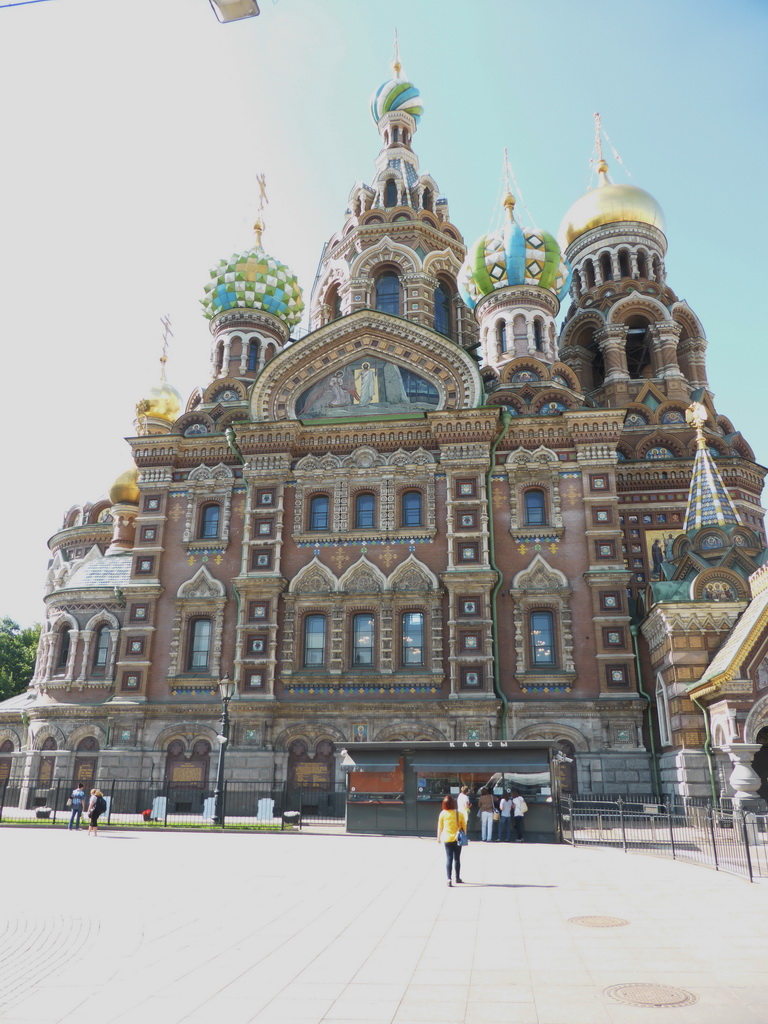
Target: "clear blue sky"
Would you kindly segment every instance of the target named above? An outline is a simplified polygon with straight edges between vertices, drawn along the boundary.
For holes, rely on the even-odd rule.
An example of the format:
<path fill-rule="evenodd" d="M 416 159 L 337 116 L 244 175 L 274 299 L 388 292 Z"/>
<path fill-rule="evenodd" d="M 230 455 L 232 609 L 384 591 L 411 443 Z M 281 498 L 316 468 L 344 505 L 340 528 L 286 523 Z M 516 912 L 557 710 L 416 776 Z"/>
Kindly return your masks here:
<path fill-rule="evenodd" d="M 651 192 L 664 208 L 668 227 L 668 282 L 698 313 L 709 338 L 708 368 L 719 411 L 731 417 L 765 466 L 765 284 L 768 6 L 760 0 L 652 0 L 643 4 L 442 0 L 262 0 L 262 15 L 248 22 L 219 26 L 206 0 L 54 0 L 0 11 L 0 85 L 5 139 L 0 196 L 0 277 L 4 299 L 3 377 L 6 402 L 2 528 L 6 551 L 0 593 L 0 610 L 26 625 L 41 618 L 47 540 L 70 505 L 97 500 L 128 465 L 135 402 L 157 377 L 161 314 L 170 313 L 175 329 L 167 375 L 185 396 L 208 376 L 209 334 L 198 303 L 210 265 L 249 243 L 256 209 L 256 173 L 265 172 L 270 196 L 264 245 L 296 271 L 308 297 L 323 242 L 341 226 L 350 188 L 357 179 L 370 180 L 379 140 L 368 111 L 370 93 L 387 77 L 396 26 L 405 70 L 421 90 L 425 111 L 414 146 L 449 201 L 452 218 L 469 242 L 495 222 L 504 146 L 537 224 L 556 233 L 562 215 L 588 184 L 596 109 L 635 183 Z M 613 160 L 614 180 L 627 180 Z"/>

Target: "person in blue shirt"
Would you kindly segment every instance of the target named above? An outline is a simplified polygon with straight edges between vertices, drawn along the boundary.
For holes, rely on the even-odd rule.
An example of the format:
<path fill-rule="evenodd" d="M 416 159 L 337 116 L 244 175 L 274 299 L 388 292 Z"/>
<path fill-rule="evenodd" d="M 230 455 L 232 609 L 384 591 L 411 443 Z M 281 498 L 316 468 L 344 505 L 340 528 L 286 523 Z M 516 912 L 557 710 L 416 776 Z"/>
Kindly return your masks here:
<path fill-rule="evenodd" d="M 68 830 L 80 830 L 80 821 L 84 808 L 85 794 L 81 784 L 78 782 L 76 787 L 72 792 L 70 799 L 71 813 L 68 826 Z"/>

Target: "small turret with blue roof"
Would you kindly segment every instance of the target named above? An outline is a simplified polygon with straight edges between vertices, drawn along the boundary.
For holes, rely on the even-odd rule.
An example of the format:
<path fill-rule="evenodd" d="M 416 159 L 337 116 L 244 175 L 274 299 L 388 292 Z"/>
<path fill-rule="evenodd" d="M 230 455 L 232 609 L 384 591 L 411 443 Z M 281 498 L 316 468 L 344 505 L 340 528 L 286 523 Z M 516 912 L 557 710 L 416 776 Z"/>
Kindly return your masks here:
<path fill-rule="evenodd" d="M 552 364 L 557 359 L 555 319 L 561 300 L 567 295 L 570 283 L 570 268 L 554 236 L 538 228 L 524 228 L 515 220 L 515 198 L 508 192 L 504 201 L 505 218 L 501 228 L 479 237 L 469 248 L 458 277 L 459 292 L 466 305 L 473 310 L 481 329 L 481 344 L 485 365 L 496 366 L 520 356 L 531 356 Z"/>

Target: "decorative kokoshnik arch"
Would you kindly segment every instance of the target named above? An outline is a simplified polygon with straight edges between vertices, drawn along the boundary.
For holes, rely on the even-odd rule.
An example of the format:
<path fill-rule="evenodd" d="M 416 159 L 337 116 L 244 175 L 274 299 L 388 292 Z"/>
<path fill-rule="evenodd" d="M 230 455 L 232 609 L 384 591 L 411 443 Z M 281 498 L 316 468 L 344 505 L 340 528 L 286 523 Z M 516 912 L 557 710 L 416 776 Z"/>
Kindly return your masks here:
<path fill-rule="evenodd" d="M 478 407 L 483 401 L 483 386 L 477 366 L 467 351 L 440 335 L 403 319 L 369 311 L 362 311 L 329 324 L 286 349 L 267 365 L 253 386 L 250 414 L 254 421 L 367 415 Z"/>

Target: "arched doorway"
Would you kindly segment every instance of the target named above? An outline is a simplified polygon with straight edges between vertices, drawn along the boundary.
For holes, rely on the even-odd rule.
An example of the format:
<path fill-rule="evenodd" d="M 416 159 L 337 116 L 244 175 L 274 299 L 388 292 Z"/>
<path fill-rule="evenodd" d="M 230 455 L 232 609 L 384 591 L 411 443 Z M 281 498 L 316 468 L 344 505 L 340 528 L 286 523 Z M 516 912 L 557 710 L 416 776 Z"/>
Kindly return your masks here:
<path fill-rule="evenodd" d="M 85 789 L 93 788 L 95 782 L 98 759 L 99 745 L 98 740 L 92 736 L 86 736 L 77 744 L 72 781 L 73 787 L 79 784 Z"/>
<path fill-rule="evenodd" d="M 12 756 L 14 749 L 13 744 L 11 740 L 7 739 L 0 743 L 0 791 L 3 790 L 10 780 L 12 764 Z"/>
<path fill-rule="evenodd" d="M 575 753 L 575 746 L 568 739 L 558 739 L 556 742 L 557 750 L 571 761 L 558 761 L 555 766 L 561 796 L 574 795 L 578 792 L 577 785 L 577 777 Z"/>
<path fill-rule="evenodd" d="M 304 740 L 296 739 L 290 745 L 288 751 L 288 770 L 286 798 L 288 802 L 286 809 L 301 810 L 303 816 L 316 816 L 334 813 L 332 809 L 334 794 L 334 766 L 333 743 L 325 738 L 317 742 L 314 752 L 310 753 L 308 745 Z"/>
<path fill-rule="evenodd" d="M 761 784 L 757 794 L 764 800 L 768 802 L 768 725 L 758 731 L 755 742 L 761 744 L 761 749 L 757 751 L 753 759 L 752 768 L 760 778 Z"/>
<path fill-rule="evenodd" d="M 199 739 L 194 743 L 191 753 L 185 753 L 185 746 L 182 740 L 176 738 L 167 746 L 165 770 L 166 789 L 171 812 L 184 813 L 197 812 L 201 810 L 209 776 L 211 747 L 207 740 Z"/>
<path fill-rule="evenodd" d="M 38 788 L 45 788 L 52 786 L 56 757 L 43 753 L 40 759 L 38 770 Z M 50 736 L 45 739 L 40 748 L 42 752 L 51 751 L 56 750 L 57 746 L 55 739 Z"/>

